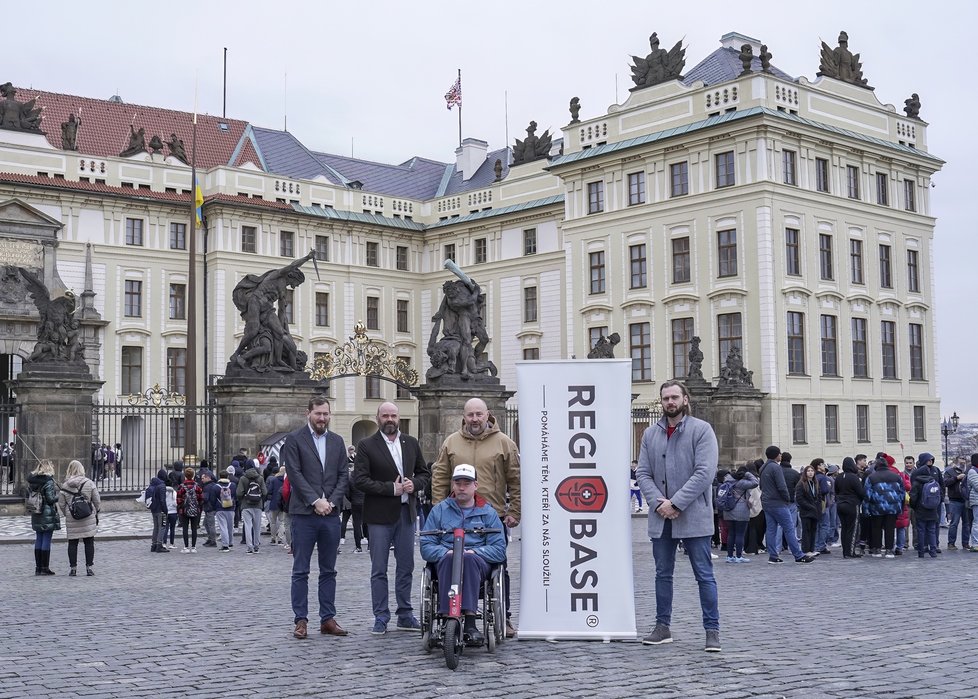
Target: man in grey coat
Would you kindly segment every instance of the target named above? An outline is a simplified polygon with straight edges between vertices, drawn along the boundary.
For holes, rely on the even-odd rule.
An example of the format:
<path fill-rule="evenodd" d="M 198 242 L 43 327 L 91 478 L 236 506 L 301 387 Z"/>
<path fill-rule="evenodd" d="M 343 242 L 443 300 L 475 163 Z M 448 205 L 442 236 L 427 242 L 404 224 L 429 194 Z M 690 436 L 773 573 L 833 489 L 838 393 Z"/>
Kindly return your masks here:
<path fill-rule="evenodd" d="M 712 501 L 712 484 L 717 471 L 718 445 L 716 436 L 710 424 L 690 415 L 689 394 L 683 382 L 672 380 L 660 385 L 660 399 L 664 417 L 644 431 L 635 478 L 649 506 L 648 533 L 652 542 L 656 573 L 656 625 L 643 640 L 643 644 L 656 645 L 673 641 L 670 630 L 673 590 L 673 576 L 678 542 L 682 541 L 698 584 L 706 642 L 704 651 L 720 652 L 718 596 L 711 555 L 711 540 L 714 529 L 714 515 Z"/>

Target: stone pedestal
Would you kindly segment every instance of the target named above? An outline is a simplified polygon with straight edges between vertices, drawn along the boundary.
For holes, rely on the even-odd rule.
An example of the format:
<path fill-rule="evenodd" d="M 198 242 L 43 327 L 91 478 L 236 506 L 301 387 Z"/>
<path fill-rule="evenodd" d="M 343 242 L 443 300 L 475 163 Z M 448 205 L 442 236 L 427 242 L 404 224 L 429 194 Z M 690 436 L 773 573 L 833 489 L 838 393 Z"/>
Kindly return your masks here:
<path fill-rule="evenodd" d="M 419 442 L 424 456 L 427 460 L 434 461 L 444 441 L 450 434 L 459 430 L 462 424 L 463 409 L 466 402 L 473 397 L 478 397 L 484 401 L 505 433 L 509 427 L 503 423 L 506 403 L 515 393 L 498 384 L 472 384 L 468 386 L 434 386 L 430 384 L 424 384 L 412 392 L 419 401 Z M 507 433 L 514 440 L 515 436 Z"/>
<path fill-rule="evenodd" d="M 765 394 L 752 388 L 726 390 L 719 387 L 709 401 L 710 421 L 714 428 L 719 444 L 719 463 L 720 467 L 740 466 L 752 459 L 762 457 L 767 444 L 763 443 L 762 422 L 762 400 Z"/>
<path fill-rule="evenodd" d="M 215 467 L 215 472 L 230 464 L 232 456 L 242 448 L 249 449 L 249 454 L 254 455 L 260 441 L 277 432 L 291 432 L 304 424 L 310 398 L 324 392 L 321 384 L 302 374 L 291 380 L 284 380 L 280 377 L 271 377 L 267 380 L 243 378 L 222 380 L 210 389 L 211 396 L 223 410 L 223 436 L 219 460 Z"/>

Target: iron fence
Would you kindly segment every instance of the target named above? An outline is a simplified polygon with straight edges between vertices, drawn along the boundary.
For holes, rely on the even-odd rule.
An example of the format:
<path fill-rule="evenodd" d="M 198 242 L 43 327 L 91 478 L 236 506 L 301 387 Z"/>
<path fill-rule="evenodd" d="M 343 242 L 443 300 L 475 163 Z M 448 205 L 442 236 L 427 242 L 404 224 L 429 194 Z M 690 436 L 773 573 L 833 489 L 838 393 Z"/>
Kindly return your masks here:
<path fill-rule="evenodd" d="M 16 403 L 0 403 L 0 456 L 0 495 L 10 495 L 19 493 L 23 477 L 16 465 L 23 463 L 20 445 L 14 439 L 19 407 Z"/>

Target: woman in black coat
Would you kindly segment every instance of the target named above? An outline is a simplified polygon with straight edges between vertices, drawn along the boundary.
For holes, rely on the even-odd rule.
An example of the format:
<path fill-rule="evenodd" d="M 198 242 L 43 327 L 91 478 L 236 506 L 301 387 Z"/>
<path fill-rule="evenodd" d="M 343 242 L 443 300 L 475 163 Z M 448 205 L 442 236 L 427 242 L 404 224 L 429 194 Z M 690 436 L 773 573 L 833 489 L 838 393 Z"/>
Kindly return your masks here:
<path fill-rule="evenodd" d="M 58 498 L 58 487 L 54 481 L 54 467 L 52 461 L 44 460 L 27 478 L 28 493 L 40 493 L 40 510 L 31 514 L 31 525 L 36 534 L 34 550 L 35 558 L 35 575 L 52 575 L 56 574 L 50 569 L 51 546 L 53 532 L 60 529 L 60 519 L 57 508 Z"/>
<path fill-rule="evenodd" d="M 836 503 L 842 531 L 841 538 L 844 558 L 860 558 L 863 556 L 855 552 L 855 544 L 856 526 L 860 506 L 865 497 L 864 486 L 859 476 L 855 461 L 850 457 L 846 457 L 843 461 L 842 472 L 835 480 Z"/>
<path fill-rule="evenodd" d="M 815 538 L 819 521 L 822 511 L 821 497 L 819 491 L 818 483 L 816 479 L 814 466 L 810 465 L 805 468 L 795 489 L 795 499 L 802 524 L 802 550 L 810 556 L 814 550 Z"/>

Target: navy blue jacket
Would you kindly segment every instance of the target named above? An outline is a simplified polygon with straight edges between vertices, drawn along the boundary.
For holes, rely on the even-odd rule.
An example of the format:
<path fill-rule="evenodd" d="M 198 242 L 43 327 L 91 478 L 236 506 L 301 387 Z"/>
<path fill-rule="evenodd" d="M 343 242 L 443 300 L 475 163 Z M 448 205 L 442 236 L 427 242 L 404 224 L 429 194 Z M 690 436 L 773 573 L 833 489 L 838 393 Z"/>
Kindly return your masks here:
<path fill-rule="evenodd" d="M 146 497 L 150 502 L 150 511 L 154 514 L 167 513 L 166 496 L 166 483 L 157 476 L 150 480 L 150 484 L 146 491 Z"/>
<path fill-rule="evenodd" d="M 281 493 L 284 482 L 284 476 L 271 475 L 267 478 L 266 485 L 268 496 L 268 511 L 280 511 L 282 508 Z"/>
<path fill-rule="evenodd" d="M 888 515 L 886 514 L 898 515 L 902 512 L 906 491 L 902 476 L 890 469 L 885 460 L 881 459 L 875 463 L 874 469 L 867 477 L 865 483 L 865 500 L 866 514 L 871 516 Z"/>

